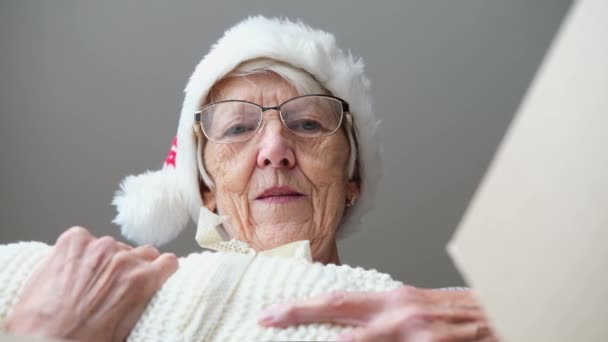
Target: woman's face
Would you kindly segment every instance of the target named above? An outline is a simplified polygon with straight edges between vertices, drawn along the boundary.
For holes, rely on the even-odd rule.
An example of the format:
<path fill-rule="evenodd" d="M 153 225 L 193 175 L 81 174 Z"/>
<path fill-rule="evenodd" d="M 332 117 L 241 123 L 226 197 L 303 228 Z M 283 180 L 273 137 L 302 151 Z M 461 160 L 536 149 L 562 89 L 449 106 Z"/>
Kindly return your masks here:
<path fill-rule="evenodd" d="M 347 138 L 342 129 L 331 135 L 312 139 L 297 137 L 284 126 L 277 111 L 270 110 L 263 113 L 265 124 L 253 137 L 244 142 L 221 144 L 207 141 L 204 151 L 204 160 L 206 168 L 214 182 L 215 187 L 213 191 L 204 190 L 203 198 L 208 208 L 229 217 L 223 226 L 231 236 L 248 243 L 257 250 L 264 250 L 299 240 L 310 240 L 314 260 L 331 262 L 335 251 L 335 234 L 347 201 L 358 193 L 358 184 L 348 180 L 347 169 L 349 146 Z M 298 95 L 297 91 L 276 74 L 270 72 L 262 74 L 224 79 L 216 86 L 221 100 L 246 100 L 266 107 L 278 105 Z"/>

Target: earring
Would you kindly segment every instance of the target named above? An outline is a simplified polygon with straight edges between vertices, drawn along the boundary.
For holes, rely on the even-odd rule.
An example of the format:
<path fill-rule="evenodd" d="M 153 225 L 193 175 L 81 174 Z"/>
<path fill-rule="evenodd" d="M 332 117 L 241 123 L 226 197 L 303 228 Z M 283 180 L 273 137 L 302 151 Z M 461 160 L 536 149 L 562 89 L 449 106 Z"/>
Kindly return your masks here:
<path fill-rule="evenodd" d="M 349 208 L 353 206 L 356 201 L 356 197 L 352 197 L 346 204 L 346 208 Z"/>

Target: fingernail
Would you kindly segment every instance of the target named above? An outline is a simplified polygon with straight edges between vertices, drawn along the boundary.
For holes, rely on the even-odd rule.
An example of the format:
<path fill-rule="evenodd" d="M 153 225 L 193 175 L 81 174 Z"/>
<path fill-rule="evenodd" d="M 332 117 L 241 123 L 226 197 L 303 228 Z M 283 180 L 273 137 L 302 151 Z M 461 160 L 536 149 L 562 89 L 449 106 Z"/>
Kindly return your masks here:
<path fill-rule="evenodd" d="M 350 342 L 354 341 L 354 334 L 351 332 L 345 332 L 347 333 L 343 333 L 338 336 L 336 341 L 343 342 Z"/>
<path fill-rule="evenodd" d="M 279 314 L 281 310 L 281 306 L 279 305 L 273 305 L 264 310 L 258 317 L 258 323 L 262 324 L 263 325 L 271 325 L 276 324 L 279 320 Z"/>
<path fill-rule="evenodd" d="M 276 320 L 274 315 L 269 313 L 262 313 L 258 318 L 258 323 L 264 325 L 272 325 Z"/>

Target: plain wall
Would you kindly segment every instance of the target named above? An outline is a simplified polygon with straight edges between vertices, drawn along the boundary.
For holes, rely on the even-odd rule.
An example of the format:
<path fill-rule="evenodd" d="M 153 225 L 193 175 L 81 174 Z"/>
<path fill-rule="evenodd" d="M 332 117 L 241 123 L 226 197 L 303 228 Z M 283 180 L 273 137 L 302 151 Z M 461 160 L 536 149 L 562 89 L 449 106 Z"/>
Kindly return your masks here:
<path fill-rule="evenodd" d="M 360 232 L 340 242 L 342 262 L 388 272 L 396 278 L 416 286 L 433 287 L 463 284 L 444 249 L 448 242 L 571 2 L 566 0 L 361 1 L 322 1 L 300 2 L 276 1 L 45 1 L 0 1 L 0 144 L 3 150 L 0 171 L 0 243 L 36 239 L 52 243 L 63 230 L 73 225 L 84 225 L 97 235 L 119 235 L 119 230 L 111 222 L 115 213 L 110 201 L 124 175 L 160 168 L 174 136 L 186 81 L 198 61 L 227 28 L 250 14 L 300 18 L 312 26 L 333 32 L 341 46 L 364 58 L 372 85 L 376 112 L 383 121 L 379 131 L 384 143 L 383 171 L 375 211 L 366 216 L 359 228 Z M 192 227 L 163 249 L 180 255 L 199 250 Z"/>

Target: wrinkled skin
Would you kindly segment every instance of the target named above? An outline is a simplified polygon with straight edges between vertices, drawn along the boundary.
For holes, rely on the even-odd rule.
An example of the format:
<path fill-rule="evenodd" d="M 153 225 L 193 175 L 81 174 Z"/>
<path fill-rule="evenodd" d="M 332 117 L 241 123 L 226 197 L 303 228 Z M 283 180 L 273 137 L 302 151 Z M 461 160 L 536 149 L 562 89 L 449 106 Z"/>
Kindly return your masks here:
<path fill-rule="evenodd" d="M 33 335 L 83 341 L 125 341 L 151 298 L 162 285 L 178 268 L 178 261 L 174 254 L 161 254 L 156 248 L 149 246 L 142 246 L 134 248 L 108 237 L 96 238 L 85 229 L 80 227 L 73 227 L 62 234 L 46 256 L 37 267 L 24 286 L 19 300 L 6 320 L 5 330 L 16 335 Z"/>
<path fill-rule="evenodd" d="M 282 328 L 298 324 L 329 322 L 354 326 L 353 330 L 339 336 L 338 341 L 384 341 L 429 342 L 437 341 L 450 342 L 476 341 L 481 342 L 494 342 L 498 341 L 472 291 L 419 289 L 411 286 L 403 286 L 392 291 L 378 292 L 334 292 L 311 299 L 276 305 L 266 309 L 259 317 L 259 323 L 264 326 Z"/>
<path fill-rule="evenodd" d="M 232 237 L 246 242 L 256 250 L 264 250 L 299 240 L 310 240 L 313 259 L 325 263 L 338 262 L 335 237 L 337 228 L 347 202 L 358 193 L 358 184 L 347 179 L 347 166 L 350 147 L 345 133 L 342 129 L 331 135 L 313 139 L 304 139 L 293 134 L 281 123 L 278 111 L 265 111 L 265 124 L 251 139 L 244 142 L 224 144 L 207 141 L 204 151 L 204 164 L 215 185 L 214 190 L 203 193 L 204 202 L 209 208 L 229 217 L 224 226 Z M 221 99 L 244 100 L 266 106 L 275 106 L 300 94 L 276 74 L 268 72 L 264 74 L 229 78 L 215 86 L 220 88 Z M 288 203 L 267 203 L 256 199 L 266 188 L 287 185 L 305 196 Z"/>

